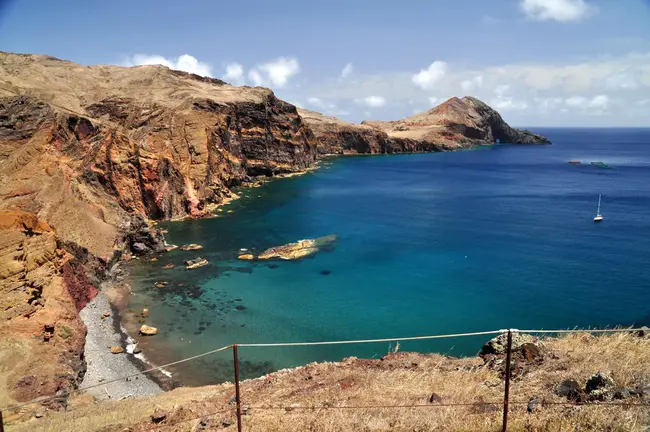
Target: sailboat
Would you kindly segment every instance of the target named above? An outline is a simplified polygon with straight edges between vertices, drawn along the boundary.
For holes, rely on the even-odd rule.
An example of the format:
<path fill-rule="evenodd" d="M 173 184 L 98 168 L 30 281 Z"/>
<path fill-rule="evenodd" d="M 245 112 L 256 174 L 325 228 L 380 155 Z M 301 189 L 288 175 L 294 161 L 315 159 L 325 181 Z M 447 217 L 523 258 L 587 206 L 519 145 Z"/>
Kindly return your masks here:
<path fill-rule="evenodd" d="M 597 214 L 594 218 L 594 221 L 595 223 L 600 222 L 603 220 L 603 216 L 600 214 L 601 200 L 601 194 L 599 194 L 599 198 L 597 210 Z"/>

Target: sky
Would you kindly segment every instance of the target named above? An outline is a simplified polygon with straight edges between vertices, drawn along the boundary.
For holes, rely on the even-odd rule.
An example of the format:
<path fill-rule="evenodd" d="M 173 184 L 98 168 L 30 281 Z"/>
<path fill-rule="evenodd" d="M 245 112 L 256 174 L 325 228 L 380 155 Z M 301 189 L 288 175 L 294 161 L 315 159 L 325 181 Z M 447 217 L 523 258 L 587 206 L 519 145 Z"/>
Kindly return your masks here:
<path fill-rule="evenodd" d="M 427 110 L 452 96 L 475 96 L 497 109 L 510 124 L 521 126 L 650 126 L 650 0 L 330 0 L 166 1 L 72 1 L 0 0 L 0 51 L 46 54 L 87 65 L 110 64 L 127 66 L 157 64 L 226 80 L 234 85 L 262 85 L 270 88 L 281 98 L 302 107 L 355 122 L 365 119 L 396 120 Z"/>

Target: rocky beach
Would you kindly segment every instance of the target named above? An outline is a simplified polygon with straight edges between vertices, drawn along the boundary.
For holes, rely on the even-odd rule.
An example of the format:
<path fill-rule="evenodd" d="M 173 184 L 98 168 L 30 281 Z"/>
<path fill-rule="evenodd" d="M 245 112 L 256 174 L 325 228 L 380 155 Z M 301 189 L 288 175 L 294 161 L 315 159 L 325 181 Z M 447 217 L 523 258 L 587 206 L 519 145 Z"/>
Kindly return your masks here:
<path fill-rule="evenodd" d="M 145 367 L 152 367 L 136 357 L 132 346 L 128 346 L 129 336 L 119 331 L 120 325 L 114 314 L 113 309 L 106 294 L 100 292 L 79 314 L 87 329 L 86 341 L 84 351 L 87 367 L 80 388 L 91 386 L 122 377 L 137 374 Z M 156 395 L 163 391 L 159 385 L 147 375 L 141 375 L 93 388 L 86 391 L 98 400 L 119 400 L 130 398 Z"/>

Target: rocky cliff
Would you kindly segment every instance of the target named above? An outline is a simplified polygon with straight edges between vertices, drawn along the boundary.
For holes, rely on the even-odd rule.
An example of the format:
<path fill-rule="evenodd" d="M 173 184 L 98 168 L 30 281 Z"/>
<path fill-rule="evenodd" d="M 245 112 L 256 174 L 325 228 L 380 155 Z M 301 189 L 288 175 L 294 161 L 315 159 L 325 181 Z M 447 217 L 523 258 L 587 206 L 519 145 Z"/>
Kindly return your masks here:
<path fill-rule="evenodd" d="M 294 106 L 280 100 L 268 89 L 231 86 L 221 81 L 171 70 L 160 65 L 128 68 L 112 66 L 84 66 L 50 57 L 2 53 L 0 61 L 0 208 L 25 210 L 34 213 L 55 227 L 60 237 L 85 247 L 98 256 L 109 259 L 120 236 L 120 228 L 134 212 L 153 220 L 205 215 L 209 208 L 231 194 L 230 188 L 253 176 L 298 171 L 310 166 L 315 161 L 316 151 L 310 129 L 304 125 Z"/>
<path fill-rule="evenodd" d="M 446 151 L 499 142 L 517 144 L 551 144 L 546 138 L 528 131 L 511 128 L 496 111 L 483 102 L 472 97 L 452 98 L 426 112 L 397 121 L 365 121 L 360 124 L 352 124 L 336 118 L 305 110 L 299 110 L 300 114 L 312 129 L 318 141 L 319 152 L 329 154 L 366 153 L 389 153 Z"/>

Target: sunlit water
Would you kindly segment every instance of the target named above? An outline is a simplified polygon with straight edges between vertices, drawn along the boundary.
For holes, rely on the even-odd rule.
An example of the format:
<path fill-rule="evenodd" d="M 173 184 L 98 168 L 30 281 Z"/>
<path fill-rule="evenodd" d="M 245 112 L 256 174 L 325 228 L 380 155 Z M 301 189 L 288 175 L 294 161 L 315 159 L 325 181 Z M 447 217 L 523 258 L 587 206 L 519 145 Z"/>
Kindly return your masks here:
<path fill-rule="evenodd" d="M 232 343 L 339 340 L 452 333 L 510 328 L 559 328 L 620 325 L 649 320 L 650 305 L 650 129 L 550 129 L 541 131 L 555 143 L 551 146 L 493 146 L 474 151 L 410 155 L 344 157 L 325 161 L 320 169 L 301 177 L 275 180 L 260 188 L 241 190 L 242 198 L 223 208 L 218 218 L 164 224 L 170 244 L 200 243 L 205 249 L 194 252 L 173 251 L 154 262 L 138 262 L 129 267 L 134 292 L 127 308 L 137 312 L 145 306 L 151 311 L 147 323 L 159 327 L 159 334 L 143 341 L 146 356 L 158 365 Z M 389 351 L 389 343 L 283 348 L 241 348 L 244 378 L 317 360 L 336 360 L 349 356 L 379 357 Z M 264 248 L 328 234 L 340 236 L 335 249 L 298 262 L 246 262 L 235 260 L 239 248 Z M 229 351 L 170 369 L 176 379 L 186 384 L 204 384 L 233 379 Z M 486 337 L 402 343 L 400 350 L 436 351 L 457 355 L 476 354 Z M 209 259 L 210 266 L 191 271 L 184 270 L 183 260 L 199 255 Z M 603 194 L 603 224 L 593 224 L 599 194 Z M 588 165 L 590 161 L 601 161 L 611 166 L 608 170 Z M 154 288 L 154 281 L 168 281 L 166 288 Z M 138 325 L 125 313 L 127 328 Z M 166 263 L 176 264 L 173 270 L 161 270 Z M 582 160 L 581 166 L 567 164 L 572 159 Z"/>

